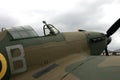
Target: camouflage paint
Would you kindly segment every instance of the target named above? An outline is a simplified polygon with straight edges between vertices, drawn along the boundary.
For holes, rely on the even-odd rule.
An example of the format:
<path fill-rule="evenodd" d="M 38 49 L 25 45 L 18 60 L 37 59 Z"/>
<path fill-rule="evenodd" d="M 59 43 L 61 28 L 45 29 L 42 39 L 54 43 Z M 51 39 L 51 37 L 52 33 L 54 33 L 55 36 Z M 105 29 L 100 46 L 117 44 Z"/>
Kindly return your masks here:
<path fill-rule="evenodd" d="M 25 58 L 27 67 L 27 71 L 29 71 L 33 70 L 37 68 L 41 68 L 46 66 L 55 61 L 76 53 L 79 53 L 81 56 L 84 52 L 85 55 L 90 55 L 90 50 L 92 49 L 92 50 L 93 52 L 93 47 L 91 48 L 88 41 L 86 40 L 89 39 L 86 33 L 87 32 L 82 31 L 78 32 L 72 32 L 60 33 L 56 35 L 49 36 L 43 37 L 37 37 L 33 38 L 21 39 L 13 40 L 11 35 L 6 31 L 5 31 L 1 34 L 4 35 L 1 40 L 0 47 L 1 51 L 4 55 L 6 58 L 8 66 L 7 75 L 5 77 L 8 75 L 10 75 L 10 66 L 7 53 L 6 51 L 6 47 L 8 47 L 18 45 L 22 45 L 24 49 L 25 54 Z M 11 54 L 15 54 L 13 56 L 19 55 L 20 53 L 21 52 L 17 49 L 12 50 L 13 53 Z M 16 62 L 15 65 L 19 65 L 15 67 L 18 68 L 20 66 L 21 66 L 19 62 Z M 15 77 L 13 76 L 15 75 L 11 74 L 13 77 L 11 78 Z M 92 32 L 93 36 L 94 37 L 94 34 Z M 103 49 L 102 47 L 100 51 Z M 97 53 L 95 54 L 98 54 L 98 52 L 96 51 Z M 99 36 L 97 35 L 95 35 L 95 36 Z M 89 49 L 89 45 L 90 47 Z"/>
<path fill-rule="evenodd" d="M 104 66 L 104 65 L 108 65 L 109 66 L 104 67 L 102 67 L 98 66 L 102 63 L 104 63 L 107 59 L 111 59 L 109 60 L 114 61 L 116 59 L 115 56 L 108 57 L 106 56 L 91 56 L 86 59 L 82 61 L 77 62 L 68 66 L 67 68 L 66 66 L 66 71 L 71 74 L 75 75 L 77 77 L 81 80 L 115 80 L 113 79 L 118 80 L 120 79 L 119 72 L 120 74 L 120 65 L 114 65 L 114 63 L 112 62 L 108 62 L 111 63 L 111 67 L 110 65 L 106 64 L 101 64 Z M 119 60 L 118 57 L 117 60 Z"/>

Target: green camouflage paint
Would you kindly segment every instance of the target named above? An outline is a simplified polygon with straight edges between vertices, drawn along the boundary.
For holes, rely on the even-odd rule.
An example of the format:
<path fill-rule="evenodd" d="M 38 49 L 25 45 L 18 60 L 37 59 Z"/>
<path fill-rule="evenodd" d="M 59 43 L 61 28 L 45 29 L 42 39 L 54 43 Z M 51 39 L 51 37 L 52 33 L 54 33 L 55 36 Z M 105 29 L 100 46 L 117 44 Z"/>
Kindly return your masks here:
<path fill-rule="evenodd" d="M 91 56 L 86 59 L 82 61 L 77 62 L 68 66 L 67 68 L 66 66 L 66 72 L 70 73 L 68 75 L 71 73 L 77 77 L 81 80 L 115 80 L 113 79 L 118 80 L 120 79 L 119 72 L 120 74 L 120 66 L 113 66 L 103 67 L 99 67 L 99 64 L 103 62 L 108 58 L 110 57 L 104 56 Z"/>

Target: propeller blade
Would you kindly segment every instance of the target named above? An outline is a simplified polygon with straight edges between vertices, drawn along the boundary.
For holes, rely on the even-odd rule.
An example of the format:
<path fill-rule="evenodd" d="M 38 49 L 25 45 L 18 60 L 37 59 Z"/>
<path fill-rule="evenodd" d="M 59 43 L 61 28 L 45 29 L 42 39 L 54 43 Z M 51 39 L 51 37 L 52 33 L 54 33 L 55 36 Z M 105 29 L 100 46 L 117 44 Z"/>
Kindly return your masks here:
<path fill-rule="evenodd" d="M 110 36 L 107 40 L 107 44 L 111 44 L 109 43 L 113 40 L 112 39 Z"/>
<path fill-rule="evenodd" d="M 107 37 L 109 37 L 116 32 L 119 27 L 120 27 L 120 18 L 108 29 L 107 33 Z"/>
<path fill-rule="evenodd" d="M 109 56 L 108 50 L 106 46 L 105 50 L 106 56 Z"/>

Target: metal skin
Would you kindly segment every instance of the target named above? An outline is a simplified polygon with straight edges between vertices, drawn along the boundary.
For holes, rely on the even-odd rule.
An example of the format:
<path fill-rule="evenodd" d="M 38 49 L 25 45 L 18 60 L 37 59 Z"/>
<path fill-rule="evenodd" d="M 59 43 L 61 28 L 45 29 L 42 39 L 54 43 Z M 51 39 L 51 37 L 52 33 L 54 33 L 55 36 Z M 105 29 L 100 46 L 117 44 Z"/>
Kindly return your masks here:
<path fill-rule="evenodd" d="M 7 70 L 3 70 L 3 68 L 0 68 L 0 78 L 2 80 L 52 80 L 119 80 L 116 78 L 120 78 L 119 74 L 120 70 L 119 65 L 120 67 L 119 57 L 109 56 L 111 57 L 102 56 L 98 57 L 95 55 L 100 55 L 107 45 L 107 39 L 105 35 L 101 33 L 95 32 L 89 32 L 81 30 L 74 32 L 67 32 L 49 35 L 49 36 L 30 38 L 19 39 L 13 40 L 12 36 L 10 34 L 7 30 L 4 30 L 4 31 L 0 33 L 0 55 L 4 56 L 5 60 L 8 64 L 3 64 L 3 59 L 0 59 L 0 67 L 7 66 Z M 1 71 L 2 71 L 4 71 L 4 77 Z"/>

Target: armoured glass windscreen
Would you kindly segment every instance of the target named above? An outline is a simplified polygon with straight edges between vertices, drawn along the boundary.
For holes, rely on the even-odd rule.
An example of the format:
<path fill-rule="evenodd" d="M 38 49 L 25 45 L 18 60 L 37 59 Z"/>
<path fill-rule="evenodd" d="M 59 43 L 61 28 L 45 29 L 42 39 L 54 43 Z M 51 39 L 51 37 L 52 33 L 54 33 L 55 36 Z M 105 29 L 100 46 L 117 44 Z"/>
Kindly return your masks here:
<path fill-rule="evenodd" d="M 7 30 L 13 38 L 14 39 L 18 39 L 27 38 L 38 37 L 38 35 L 31 26 L 18 26 L 20 27 L 15 27 L 7 28 Z"/>

